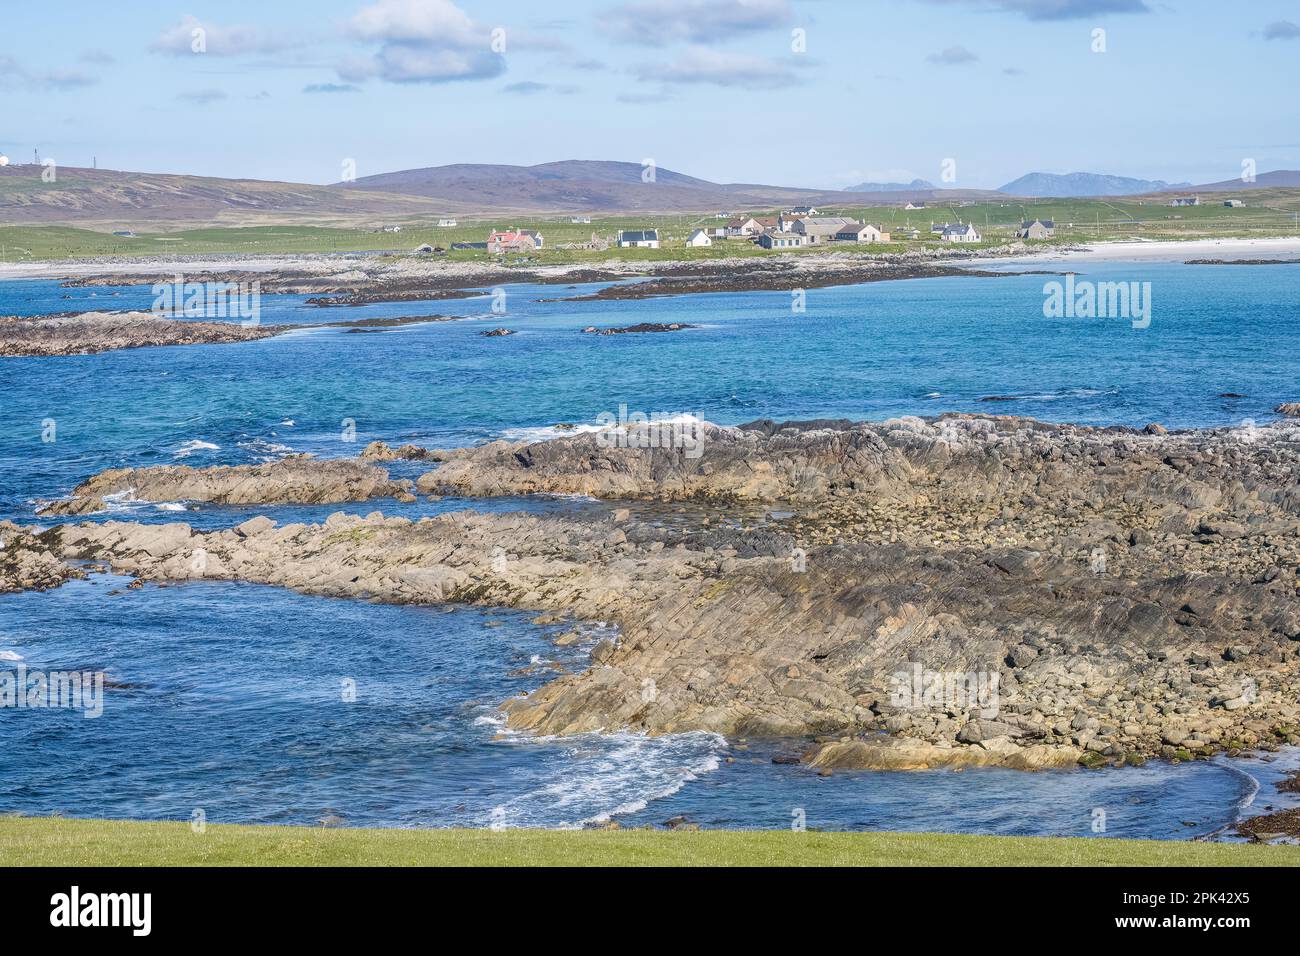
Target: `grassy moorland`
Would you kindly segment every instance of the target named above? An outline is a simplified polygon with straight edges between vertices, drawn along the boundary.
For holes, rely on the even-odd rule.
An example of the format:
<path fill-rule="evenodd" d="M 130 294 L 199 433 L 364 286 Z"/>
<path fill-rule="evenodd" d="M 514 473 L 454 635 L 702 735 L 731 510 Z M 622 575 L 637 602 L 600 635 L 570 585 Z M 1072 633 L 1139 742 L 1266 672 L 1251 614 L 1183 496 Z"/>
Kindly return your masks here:
<path fill-rule="evenodd" d="M 682 244 L 693 228 L 718 226 L 723 222 L 712 215 L 676 214 L 593 218 L 591 223 L 572 223 L 568 217 L 459 220 L 457 227 L 436 227 L 436 220 L 411 218 L 377 222 L 373 228 L 348 228 L 325 225 L 271 225 L 191 228 L 168 231 L 138 231 L 132 236 L 112 236 L 112 228 L 95 229 L 67 226 L 0 225 L 0 262 L 168 255 L 247 254 L 308 254 L 362 252 L 408 253 L 423 243 L 448 249 L 456 242 L 483 242 L 491 229 L 524 228 L 540 230 L 546 237 L 546 248 L 529 256 L 530 263 L 598 263 L 614 258 L 630 261 L 688 260 L 772 254 L 744 240 L 719 241 L 707 249 L 685 249 Z M 973 221 L 985 235 L 984 247 L 1010 241 L 1022 219 L 1051 218 L 1058 224 L 1057 244 L 1112 239 L 1185 239 L 1300 235 L 1300 189 L 1263 189 L 1237 194 L 1247 205 L 1235 209 L 1223 206 L 1221 197 L 1203 196 L 1201 206 L 1173 208 L 1166 201 L 1075 199 L 982 202 L 960 205 L 932 205 L 916 211 L 896 206 L 822 208 L 824 214 L 849 216 L 875 224 L 893 233 L 896 240 L 886 246 L 834 247 L 854 251 L 880 252 L 939 246 L 928 234 L 931 222 Z M 663 246 L 660 250 L 630 249 L 589 250 L 560 248 L 599 237 L 611 239 L 619 229 L 659 228 Z M 448 258 L 461 262 L 493 258 L 482 250 L 449 251 Z M 909 242 L 902 237 L 915 228 L 921 239 Z M 753 215 L 774 215 L 776 210 L 752 210 Z M 823 252 L 828 247 L 820 246 L 798 251 Z M 401 226 L 399 233 L 382 231 L 385 227 Z"/>
<path fill-rule="evenodd" d="M 0 819 L 0 866 L 348 865 L 521 866 L 655 865 L 988 866 L 1300 866 L 1300 847 L 1108 839 L 1072 839 L 897 833 L 842 833 L 770 831 L 696 831 L 398 830 L 210 825 L 198 834 L 188 824 L 13 817 Z"/>

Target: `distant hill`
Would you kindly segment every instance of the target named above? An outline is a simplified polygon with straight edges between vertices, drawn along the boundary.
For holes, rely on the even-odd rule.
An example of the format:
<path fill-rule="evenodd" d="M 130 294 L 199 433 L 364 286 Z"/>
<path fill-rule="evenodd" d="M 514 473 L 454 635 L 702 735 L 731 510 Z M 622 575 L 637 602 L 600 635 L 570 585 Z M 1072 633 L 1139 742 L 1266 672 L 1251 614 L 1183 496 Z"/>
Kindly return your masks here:
<path fill-rule="evenodd" d="M 1079 172 L 1064 174 L 1033 172 L 1000 187 L 997 192 L 1026 197 L 1080 197 L 1136 195 L 1190 187 L 1190 183 L 1173 184 L 1165 182 L 1102 174 Z"/>
<path fill-rule="evenodd" d="M 1275 188 L 1293 188 L 1300 187 L 1300 171 L 1292 170 L 1279 170 L 1258 174 L 1252 182 L 1243 182 L 1240 177 L 1219 182 L 1199 185 L 1190 188 L 1197 190 L 1212 192 Z"/>
<path fill-rule="evenodd" d="M 883 192 L 916 191 L 935 190 L 934 185 L 928 181 L 920 179 L 914 179 L 909 184 L 888 182 L 882 183 L 865 182 L 849 187 L 845 187 L 845 191 L 866 193 Z"/>
<path fill-rule="evenodd" d="M 183 224 L 250 225 L 282 222 L 367 224 L 416 215 L 434 216 L 461 211 L 455 207 L 418 197 L 390 195 L 382 192 L 345 192 L 326 186 L 58 166 L 55 183 L 46 183 L 41 179 L 42 168 L 28 164 L 0 166 L 0 224 L 37 225 L 51 223 L 98 225 L 129 228 Z"/>
<path fill-rule="evenodd" d="M 458 164 L 401 171 L 360 178 L 354 182 L 337 184 L 342 190 L 374 190 L 415 195 L 478 208 L 486 212 L 537 211 L 604 213 L 624 212 L 751 211 L 798 204 L 837 206 L 860 203 L 934 198 L 935 190 L 927 185 L 875 191 L 834 191 L 739 183 L 719 184 L 659 167 L 654 170 L 653 180 L 644 179 L 641 163 L 572 160 L 528 166 L 484 164 Z M 975 198 L 996 194 L 978 190 L 946 190 L 944 197 Z"/>

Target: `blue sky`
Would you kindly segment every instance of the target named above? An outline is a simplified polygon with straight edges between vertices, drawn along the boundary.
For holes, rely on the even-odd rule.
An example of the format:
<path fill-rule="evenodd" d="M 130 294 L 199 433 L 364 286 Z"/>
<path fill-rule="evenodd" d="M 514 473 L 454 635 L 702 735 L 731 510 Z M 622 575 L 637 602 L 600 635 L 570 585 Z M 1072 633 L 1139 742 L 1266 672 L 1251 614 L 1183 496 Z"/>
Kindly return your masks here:
<path fill-rule="evenodd" d="M 512 0 L 316 0 L 108 3 L 66 0 L 57 7 L 6 2 L 0 16 L 0 152 L 29 163 L 34 146 L 63 165 L 171 172 L 326 183 L 339 180 L 344 160 L 355 159 L 358 175 L 457 162 L 537 163 L 569 158 L 655 160 L 660 166 L 718 181 L 838 188 L 861 181 L 927 179 L 939 184 L 944 159 L 955 159 L 956 186 L 993 187 L 1030 171 L 1087 171 L 1196 182 L 1236 177 L 1247 157 L 1261 170 L 1300 167 L 1300 106 L 1294 69 L 1300 61 L 1300 4 L 1292 0 L 826 0 L 578 0 L 547 4 Z M 1094 52 L 1096 30 L 1104 30 L 1105 52 Z"/>

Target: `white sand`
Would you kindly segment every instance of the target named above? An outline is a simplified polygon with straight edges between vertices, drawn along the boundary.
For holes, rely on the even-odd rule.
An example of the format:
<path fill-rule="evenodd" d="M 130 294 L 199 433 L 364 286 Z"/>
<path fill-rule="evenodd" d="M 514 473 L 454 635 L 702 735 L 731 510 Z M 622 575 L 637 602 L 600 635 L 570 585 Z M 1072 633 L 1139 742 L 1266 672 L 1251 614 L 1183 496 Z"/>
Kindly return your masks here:
<path fill-rule="evenodd" d="M 1224 259 L 1247 259 L 1296 258 L 1300 262 L 1300 236 L 1288 237 L 1245 239 L 1154 240 L 1138 240 L 1089 243 L 1079 249 L 1047 252 L 1016 261 L 1161 261 L 1181 262 L 1191 259 L 1219 258 Z M 1007 262 L 1006 258 L 991 261 Z"/>

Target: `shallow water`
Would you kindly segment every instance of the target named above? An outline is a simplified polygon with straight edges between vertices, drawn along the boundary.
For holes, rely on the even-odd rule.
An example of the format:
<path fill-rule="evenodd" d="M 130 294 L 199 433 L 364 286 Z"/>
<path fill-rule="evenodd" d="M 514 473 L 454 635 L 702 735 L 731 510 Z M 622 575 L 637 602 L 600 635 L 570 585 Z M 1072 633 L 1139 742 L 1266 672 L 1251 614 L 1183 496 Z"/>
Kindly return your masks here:
<path fill-rule="evenodd" d="M 356 826 L 576 826 L 615 818 L 625 825 L 659 823 L 680 815 L 709 827 L 784 828 L 800 818 L 809 829 L 867 829 L 1184 838 L 1207 835 L 1230 822 L 1253 786 L 1233 765 L 1269 782 L 1300 757 L 1116 770 L 1024 773 L 996 769 L 907 773 L 840 773 L 825 779 L 806 769 L 770 762 L 791 744 L 726 742 L 708 733 L 652 738 L 626 734 L 540 739 L 503 731 L 496 704 L 549 678 L 548 668 L 518 672 L 545 660 L 580 669 L 592 642 L 610 630 L 590 626 L 583 644 L 557 649 L 547 637 L 566 628 L 534 626 L 522 612 L 378 605 L 307 596 L 265 586 L 212 582 L 126 590 L 127 578 L 96 575 L 51 592 L 0 596 L 0 648 L 32 670 L 104 670 L 120 688 L 105 690 L 102 716 L 89 719 L 72 710 L 0 710 L 0 812 L 150 819 L 189 819 L 199 809 L 210 822 L 313 824 L 332 816 Z M 355 681 L 355 702 L 345 701 L 343 681 Z M 1093 832 L 1100 809 L 1105 831 Z"/>
<path fill-rule="evenodd" d="M 725 425 L 757 418 L 870 417 L 962 411 L 1026 414 L 1049 420 L 1182 427 L 1267 422 L 1279 401 L 1300 399 L 1300 358 L 1287 346 L 1300 290 L 1300 268 L 1096 263 L 1084 267 L 1089 277 L 1153 282 L 1153 323 L 1140 331 L 1125 320 L 1047 320 L 1042 314 L 1044 276 L 925 279 L 808 291 L 807 312 L 793 315 L 790 294 L 765 292 L 614 302 L 538 302 L 595 287 L 509 286 L 506 316 L 491 314 L 489 298 L 329 309 L 305 306 L 301 296 L 264 296 L 262 322 L 314 322 L 435 313 L 475 318 L 364 334 L 324 329 L 239 345 L 141 349 L 65 359 L 0 359 L 0 516 L 33 521 L 35 506 L 107 466 L 265 462 L 291 452 L 350 457 L 372 439 L 441 447 L 552 434 L 556 422 L 591 423 L 602 411 L 689 412 Z M 1094 835 L 1100 808 L 1108 835 L 1185 838 L 1210 834 L 1230 822 L 1261 781 L 1256 806 L 1280 803 L 1270 785 L 1297 756 L 1134 769 L 1027 774 L 997 770 L 817 774 L 770 761 L 785 744 L 727 742 L 704 734 L 652 739 L 625 734 L 549 741 L 502 733 L 495 705 L 546 680 L 550 670 L 515 675 L 535 657 L 582 668 L 585 649 L 559 650 L 519 612 L 384 606 L 336 601 L 250 585 L 208 583 L 128 591 L 122 579 L 99 575 L 49 593 L 0 596 L 0 646 L 36 669 L 104 668 L 129 687 L 108 691 L 104 715 L 0 710 L 0 811 L 183 820 L 202 807 L 210 821 L 306 823 L 335 815 L 356 826 L 574 826 L 615 816 L 629 826 L 684 815 L 706 826 L 787 827 L 801 815 L 807 827 Z M 335 510 L 417 516 L 462 508 L 600 513 L 607 505 L 582 499 L 535 497 L 502 500 L 198 509 L 123 501 L 101 516 L 224 527 L 261 512 L 283 521 L 316 521 Z M 0 315 L 150 306 L 149 288 L 63 290 L 49 281 L 0 282 Z M 678 333 L 597 337 L 582 327 L 675 321 L 703 326 Z M 341 701 L 342 679 L 357 681 L 357 702 Z M 504 324 L 519 335 L 486 339 L 477 333 Z M 690 515 L 668 508 L 657 517 L 689 526 Z M 424 465 L 393 462 L 393 473 L 413 477 Z M 355 441 L 344 441 L 344 420 L 355 421 Z"/>
<path fill-rule="evenodd" d="M 326 328 L 237 345 L 150 348 L 65 358 L 15 358 L 0 361 L 0 516 L 31 516 L 33 499 L 67 493 L 76 482 L 104 467 L 178 462 L 195 465 L 260 461 L 298 450 L 330 457 L 352 456 L 370 439 L 448 447 L 505 437 L 543 436 L 557 423 L 593 423 L 602 412 L 690 413 L 726 425 L 759 418 L 868 418 L 958 411 L 1032 415 L 1047 420 L 1139 426 L 1157 420 L 1172 428 L 1272 421 L 1276 404 L 1300 398 L 1300 358 L 1288 344 L 1300 299 L 1300 266 L 1188 266 L 1172 263 L 1100 263 L 1087 265 L 1085 278 L 1152 282 L 1152 323 L 1142 330 L 1121 319 L 1044 319 L 1043 275 L 937 278 L 808 290 L 806 313 L 792 315 L 788 292 L 712 294 L 635 301 L 539 302 L 539 298 L 579 294 L 595 287 L 507 286 L 506 315 L 491 314 L 489 298 L 322 309 L 304 305 L 302 296 L 263 296 L 263 322 L 304 322 L 437 313 L 478 318 L 360 334 Z M 104 307 L 141 308 L 152 302 L 151 289 L 61 289 L 55 281 L 0 281 L 0 314 Z M 675 321 L 703 326 L 679 332 L 612 336 L 583 335 L 582 327 Z M 519 330 L 515 336 L 488 339 L 478 333 L 499 325 Z M 55 442 L 42 441 L 47 418 L 55 423 Z"/>

